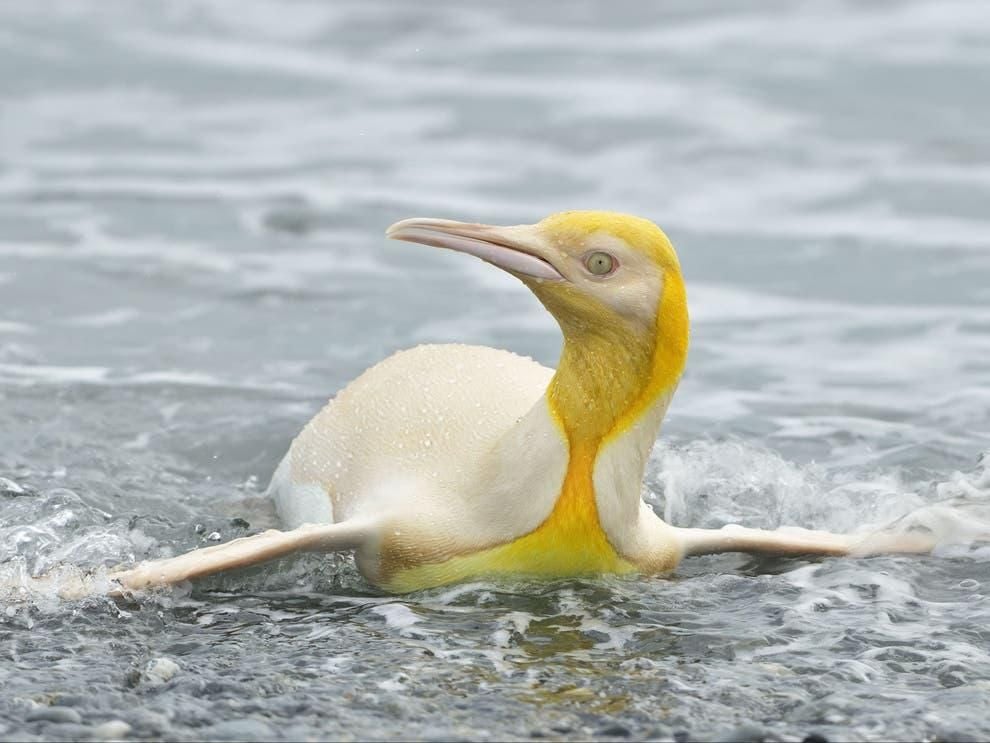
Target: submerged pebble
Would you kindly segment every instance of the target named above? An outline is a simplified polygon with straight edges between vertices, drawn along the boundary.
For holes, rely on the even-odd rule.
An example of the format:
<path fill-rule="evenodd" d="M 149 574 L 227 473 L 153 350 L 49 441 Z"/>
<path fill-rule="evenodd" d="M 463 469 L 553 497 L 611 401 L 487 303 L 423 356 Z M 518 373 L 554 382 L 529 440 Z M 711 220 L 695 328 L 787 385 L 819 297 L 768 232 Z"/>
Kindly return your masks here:
<path fill-rule="evenodd" d="M 127 737 L 132 730 L 132 726 L 126 722 L 121 720 L 110 720 L 95 726 L 91 730 L 91 737 L 96 740 L 119 740 Z"/>
<path fill-rule="evenodd" d="M 29 722 L 40 721 L 59 723 L 72 723 L 77 724 L 82 722 L 82 717 L 79 712 L 72 708 L 59 706 L 40 706 L 33 709 L 27 713 L 25 720 Z"/>
<path fill-rule="evenodd" d="M 179 665 L 174 661 L 166 657 L 161 657 L 149 660 L 144 669 L 143 675 L 144 679 L 152 683 L 165 683 L 173 679 L 181 670 Z"/>

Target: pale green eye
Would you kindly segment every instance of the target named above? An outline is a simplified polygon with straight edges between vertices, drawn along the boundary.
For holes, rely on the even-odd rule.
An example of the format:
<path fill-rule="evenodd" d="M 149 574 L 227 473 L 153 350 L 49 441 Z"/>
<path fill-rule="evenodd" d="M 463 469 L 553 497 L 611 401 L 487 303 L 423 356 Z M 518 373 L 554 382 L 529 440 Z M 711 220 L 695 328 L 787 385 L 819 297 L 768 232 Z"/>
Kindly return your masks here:
<path fill-rule="evenodd" d="M 603 276 L 612 272 L 615 265 L 613 257 L 607 253 L 601 252 L 593 252 L 585 260 L 585 264 L 590 273 L 597 276 Z"/>

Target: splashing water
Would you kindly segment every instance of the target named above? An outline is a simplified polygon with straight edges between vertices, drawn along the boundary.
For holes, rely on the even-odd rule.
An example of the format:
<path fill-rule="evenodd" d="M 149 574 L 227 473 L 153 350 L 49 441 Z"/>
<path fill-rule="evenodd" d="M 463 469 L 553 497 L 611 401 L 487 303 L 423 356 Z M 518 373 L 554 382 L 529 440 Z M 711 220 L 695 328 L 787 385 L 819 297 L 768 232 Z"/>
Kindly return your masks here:
<path fill-rule="evenodd" d="M 737 522 L 768 529 L 794 525 L 845 533 L 904 533 L 921 531 L 932 536 L 940 553 L 956 553 L 990 539 L 990 465 L 983 460 L 972 474 L 955 472 L 948 481 L 905 483 L 897 472 L 875 474 L 866 479 L 860 473 L 829 473 L 822 466 L 812 465 L 802 468 L 769 451 L 738 442 L 697 441 L 679 450 L 661 446 L 660 456 L 654 459 L 649 481 L 657 488 L 658 495 L 648 494 L 647 500 L 670 524 L 714 528 Z"/>

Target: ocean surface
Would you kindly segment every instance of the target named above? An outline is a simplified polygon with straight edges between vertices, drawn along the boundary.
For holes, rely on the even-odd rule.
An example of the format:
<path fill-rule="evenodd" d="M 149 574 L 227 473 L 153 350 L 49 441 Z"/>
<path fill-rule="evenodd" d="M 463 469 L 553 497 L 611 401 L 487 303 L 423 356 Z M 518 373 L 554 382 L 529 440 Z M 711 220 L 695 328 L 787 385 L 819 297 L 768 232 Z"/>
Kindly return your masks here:
<path fill-rule="evenodd" d="M 851 741 L 987 739 L 990 681 L 990 399 L 990 11 L 982 0 L 850 2 L 481 2 L 9 0 L 0 9 L 0 584 L 0 740 L 111 738 L 189 740 L 619 738 L 799 740 L 810 734 Z M 688 560 L 670 577 L 466 584 L 397 598 L 364 584 L 349 557 L 307 557 L 125 601 L 97 597 L 73 602 L 15 589 L 27 575 L 169 555 L 277 525 L 264 487 L 294 435 L 340 386 L 392 351 L 430 341 L 500 346 L 554 365 L 561 341 L 552 320 L 521 284 L 469 257 L 383 239 L 385 226 L 409 215 L 527 224 L 564 208 L 615 209 L 657 221 L 678 246 L 688 286 L 694 333 L 688 368 L 650 462 L 645 497 L 677 526 L 782 525 L 850 531 L 903 518 L 933 527 L 946 541 L 933 556 L 803 560 L 726 555 Z"/>

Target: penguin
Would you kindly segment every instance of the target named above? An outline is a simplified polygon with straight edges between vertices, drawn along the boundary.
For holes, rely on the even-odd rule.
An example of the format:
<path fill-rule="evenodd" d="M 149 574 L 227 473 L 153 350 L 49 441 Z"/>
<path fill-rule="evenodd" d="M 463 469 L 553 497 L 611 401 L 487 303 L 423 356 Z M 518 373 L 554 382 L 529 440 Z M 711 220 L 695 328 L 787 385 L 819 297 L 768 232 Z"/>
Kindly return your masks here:
<path fill-rule="evenodd" d="M 513 275 L 525 284 L 558 322 L 564 341 L 556 370 L 504 350 L 468 345 L 425 345 L 401 351 L 365 371 L 336 395 L 300 432 L 274 474 L 269 490 L 285 528 L 112 572 L 109 577 L 120 590 L 141 590 L 253 565 L 295 553 L 353 551 L 360 574 L 386 592 L 405 593 L 465 580 L 514 576 L 546 579 L 609 574 L 657 575 L 672 571 L 686 556 L 733 551 L 787 555 L 839 555 L 930 552 L 933 540 L 918 534 L 847 535 L 793 528 L 768 531 L 732 525 L 718 529 L 677 528 L 664 522 L 641 497 L 643 471 L 688 358 L 689 324 L 686 290 L 677 254 L 663 231 L 645 218 L 603 211 L 573 211 L 554 214 L 532 225 L 498 226 L 429 218 L 405 219 L 387 228 L 388 238 L 470 254 Z"/>

